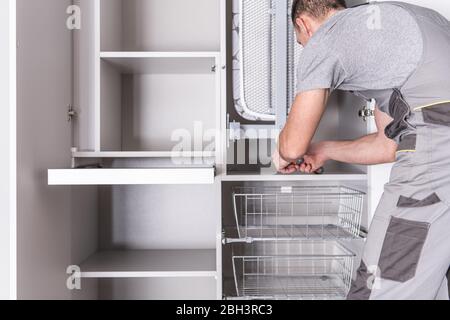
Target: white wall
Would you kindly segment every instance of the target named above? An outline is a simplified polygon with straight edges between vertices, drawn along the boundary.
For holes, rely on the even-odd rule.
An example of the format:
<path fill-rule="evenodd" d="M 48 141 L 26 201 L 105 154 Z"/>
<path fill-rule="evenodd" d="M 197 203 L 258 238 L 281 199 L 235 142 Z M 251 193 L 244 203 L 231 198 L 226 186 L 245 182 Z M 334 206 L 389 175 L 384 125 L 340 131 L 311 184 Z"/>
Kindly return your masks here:
<path fill-rule="evenodd" d="M 448 19 L 450 19 L 450 3 L 449 1 L 437 0 L 403 0 L 403 2 L 410 3 L 412 4 L 430 8 L 435 10 L 437 11 L 443 15 Z"/>
<path fill-rule="evenodd" d="M 15 30 L 14 0 L 4 0 L 0 2 L 0 103 L 2 110 L 2 115 L 0 118 L 0 148 L 1 152 L 0 161 L 0 299 L 15 299 L 15 291 L 15 123 L 14 119 L 15 115 Z"/>

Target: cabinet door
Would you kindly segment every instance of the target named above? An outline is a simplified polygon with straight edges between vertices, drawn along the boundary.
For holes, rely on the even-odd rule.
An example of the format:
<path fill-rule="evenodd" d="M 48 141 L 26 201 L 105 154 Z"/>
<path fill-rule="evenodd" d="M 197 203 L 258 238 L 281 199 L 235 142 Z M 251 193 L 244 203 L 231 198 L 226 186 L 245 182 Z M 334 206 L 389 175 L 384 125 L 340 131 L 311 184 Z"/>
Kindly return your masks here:
<path fill-rule="evenodd" d="M 19 299 L 69 299 L 72 295 L 66 287 L 66 268 L 71 262 L 71 190 L 67 188 L 51 188 L 47 186 L 46 168 L 66 166 L 70 159 L 71 131 L 67 116 L 68 107 L 72 99 L 72 31 L 67 28 L 66 21 L 69 16 L 66 12 L 72 1 L 68 0 L 17 0 L 17 134 L 18 167 L 17 174 L 17 275 L 18 279 L 17 290 Z"/>

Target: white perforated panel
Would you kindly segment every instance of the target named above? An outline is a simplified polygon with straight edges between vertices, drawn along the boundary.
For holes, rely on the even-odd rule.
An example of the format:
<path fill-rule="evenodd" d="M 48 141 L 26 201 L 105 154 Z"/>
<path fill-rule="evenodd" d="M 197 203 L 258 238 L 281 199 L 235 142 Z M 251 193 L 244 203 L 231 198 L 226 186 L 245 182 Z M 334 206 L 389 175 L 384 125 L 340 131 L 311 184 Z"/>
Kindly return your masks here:
<path fill-rule="evenodd" d="M 275 14 L 276 0 L 233 0 L 233 69 L 234 91 L 234 105 L 240 115 L 249 120 L 275 121 L 275 95 L 277 67 L 275 54 L 277 50 Z M 286 71 L 288 82 L 287 86 L 288 90 L 287 94 L 286 109 L 291 105 L 295 95 L 296 75 L 297 66 L 300 58 L 301 48 L 296 41 L 293 27 L 288 14 L 285 19 L 288 26 L 288 40 L 286 56 L 288 66 Z M 290 11 L 292 0 L 287 3 Z"/>

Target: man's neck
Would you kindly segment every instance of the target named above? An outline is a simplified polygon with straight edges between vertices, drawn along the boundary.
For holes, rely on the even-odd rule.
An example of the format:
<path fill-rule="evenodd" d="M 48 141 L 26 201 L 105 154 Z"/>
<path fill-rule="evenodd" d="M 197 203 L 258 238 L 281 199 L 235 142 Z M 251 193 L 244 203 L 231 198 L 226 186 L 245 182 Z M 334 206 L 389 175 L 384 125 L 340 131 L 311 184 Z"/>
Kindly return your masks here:
<path fill-rule="evenodd" d="M 345 9 L 333 9 L 328 12 L 328 13 L 323 19 L 322 23 L 326 22 L 327 21 L 331 18 L 336 14 L 344 10 Z"/>
<path fill-rule="evenodd" d="M 326 16 L 322 18 L 322 20 L 317 21 L 317 22 L 314 27 L 314 33 L 318 31 L 317 30 L 321 28 L 321 26 L 327 22 L 330 19 L 338 13 L 345 9 L 332 9 L 334 10 L 330 10 Z"/>

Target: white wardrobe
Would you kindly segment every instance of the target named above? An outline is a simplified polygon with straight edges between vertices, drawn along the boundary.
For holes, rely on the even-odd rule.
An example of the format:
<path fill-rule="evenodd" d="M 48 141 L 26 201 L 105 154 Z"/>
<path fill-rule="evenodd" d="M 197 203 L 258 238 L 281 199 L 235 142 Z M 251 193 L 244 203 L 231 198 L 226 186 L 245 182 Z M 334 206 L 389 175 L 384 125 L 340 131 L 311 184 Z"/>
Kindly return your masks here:
<path fill-rule="evenodd" d="M 19 299 L 206 299 L 251 298 L 244 276 L 236 273 L 239 257 L 244 257 L 251 237 L 244 238 L 238 214 L 251 210 L 263 212 L 261 205 L 237 207 L 236 198 L 272 188 L 286 195 L 296 190 L 323 190 L 332 194 L 354 189 L 362 200 L 360 226 L 352 239 L 341 239 L 345 244 L 345 252 L 353 252 L 352 268 L 357 267 L 364 236 L 388 175 L 389 166 L 364 167 L 330 163 L 323 175 L 278 175 L 258 162 L 241 164 L 228 161 L 240 147 L 251 155 L 252 138 L 245 134 L 249 128 L 265 129 L 275 126 L 269 122 L 253 122 L 239 118 L 233 102 L 232 61 L 232 0 L 2 0 L 1 23 L 7 23 L 10 29 L 0 28 L 9 40 L 2 42 L 10 56 L 0 59 L 14 66 L 5 76 L 9 83 L 17 76 L 17 86 L 8 87 L 8 93 L 17 91 L 17 109 L 12 94 L 6 95 L 11 115 L 1 121 L 9 126 L 0 126 L 7 156 L 2 157 L 1 180 L 2 230 L 0 297 Z M 362 120 L 359 111 L 370 106 L 350 96 L 339 94 L 332 97 L 317 139 L 355 139 L 376 129 L 372 119 Z M 232 135 L 226 130 L 238 124 L 243 136 Z M 340 255 L 334 250 L 323 247 L 322 255 Z M 81 13 L 80 28 L 70 19 Z M 310 298 L 327 296 L 305 294 Z M 268 246 L 261 251 L 268 253 L 272 247 Z"/>

